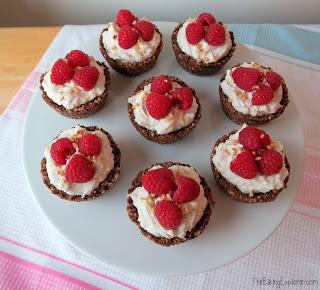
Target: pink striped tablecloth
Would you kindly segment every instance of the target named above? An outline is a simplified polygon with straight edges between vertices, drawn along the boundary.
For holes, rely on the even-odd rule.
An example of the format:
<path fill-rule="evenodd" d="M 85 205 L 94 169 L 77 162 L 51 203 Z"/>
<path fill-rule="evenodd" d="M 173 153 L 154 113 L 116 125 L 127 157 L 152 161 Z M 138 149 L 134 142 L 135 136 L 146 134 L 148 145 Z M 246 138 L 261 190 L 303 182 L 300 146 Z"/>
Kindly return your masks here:
<path fill-rule="evenodd" d="M 280 45 L 273 49 L 263 43 L 271 29 L 283 33 L 280 26 L 257 25 L 257 35 L 253 40 L 245 37 L 249 26 L 236 25 L 236 35 L 252 49 L 265 57 L 266 63 L 285 75 L 289 88 L 297 90 L 295 101 L 302 120 L 305 137 L 305 166 L 303 180 L 294 205 L 276 232 L 259 247 L 244 257 L 222 268 L 204 273 L 172 278 L 136 275 L 120 271 L 90 258 L 71 246 L 47 221 L 34 202 L 26 184 L 22 166 L 21 145 L 21 136 L 24 119 L 29 102 L 38 85 L 39 76 L 52 62 L 82 42 L 98 34 L 102 26 L 64 26 L 38 65 L 25 82 L 1 117 L 0 160 L 1 164 L 0 169 L 1 196 L 0 211 L 0 289 L 7 289 L 120 289 L 125 288 L 136 289 L 259 289 L 264 287 L 305 289 L 320 289 L 320 132 L 319 128 L 320 114 L 320 55 L 318 46 L 318 59 L 312 55 L 313 51 L 307 44 L 308 37 L 316 43 L 320 43 L 320 26 L 298 26 L 286 28 L 288 38 L 282 41 L 288 45 L 287 52 L 291 49 L 290 44 L 301 45 L 307 57 L 296 55 L 296 50 L 291 53 L 282 53 Z M 264 38 L 260 41 L 261 32 Z"/>

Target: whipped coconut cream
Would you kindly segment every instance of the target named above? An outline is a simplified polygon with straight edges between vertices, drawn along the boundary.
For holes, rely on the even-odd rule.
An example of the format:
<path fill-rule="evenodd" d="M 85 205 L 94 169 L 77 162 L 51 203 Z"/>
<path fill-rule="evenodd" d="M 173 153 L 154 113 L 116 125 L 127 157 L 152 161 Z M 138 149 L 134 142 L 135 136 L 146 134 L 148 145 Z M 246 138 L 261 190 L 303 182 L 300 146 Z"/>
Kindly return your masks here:
<path fill-rule="evenodd" d="M 105 179 L 114 166 L 114 158 L 108 137 L 100 130 L 92 131 L 88 131 L 80 126 L 76 126 L 76 127 L 63 131 L 59 136 L 48 145 L 46 147 L 44 153 L 46 160 L 46 167 L 50 183 L 54 185 L 58 189 L 63 191 L 70 195 L 81 195 L 83 196 L 91 193 L 94 189 L 98 187 L 100 183 Z M 65 172 L 68 162 L 71 158 L 67 161 L 67 164 L 61 166 L 57 166 L 51 156 L 50 151 L 51 146 L 57 139 L 65 137 L 70 138 L 68 139 L 73 140 L 78 137 L 82 136 L 87 132 L 92 134 L 96 134 L 100 138 L 101 142 L 101 150 L 99 155 L 95 158 L 90 158 L 95 167 L 95 173 L 93 177 L 90 181 L 83 183 L 70 183 L 66 181 L 65 176 Z M 72 143 L 76 149 L 76 153 L 79 153 L 79 149 L 75 143 Z"/>
<path fill-rule="evenodd" d="M 219 46 L 214 46 L 209 44 L 203 39 L 197 44 L 193 45 L 189 43 L 186 37 L 186 29 L 189 24 L 193 22 L 196 22 L 196 18 L 189 18 L 182 26 L 179 30 L 177 36 L 177 42 L 181 50 L 186 54 L 199 61 L 206 63 L 216 62 L 228 54 L 232 46 L 232 41 L 229 33 L 227 29 L 226 25 L 224 25 L 225 31 L 225 43 Z"/>
<path fill-rule="evenodd" d="M 202 217 L 208 202 L 205 196 L 203 187 L 200 183 L 200 178 L 196 171 L 191 167 L 179 165 L 174 165 L 168 168 L 173 171 L 175 176 L 185 176 L 193 179 L 200 185 L 200 192 L 197 198 L 190 202 L 179 204 L 179 206 L 182 212 L 182 222 L 176 229 L 170 230 L 164 229 L 159 223 L 154 212 L 154 207 L 156 203 L 162 199 L 162 197 L 157 197 L 153 199 L 147 191 L 142 187 L 137 187 L 129 196 L 132 198 L 134 206 L 137 208 L 139 217 L 138 219 L 140 226 L 153 235 L 159 237 L 172 238 L 177 237 L 184 239 L 187 232 L 192 230 Z M 163 166 L 154 166 L 152 169 L 160 168 Z"/>
<path fill-rule="evenodd" d="M 149 41 L 145 41 L 140 37 L 138 37 L 137 43 L 129 49 L 124 49 L 119 46 L 118 41 L 118 35 L 120 28 L 115 22 L 111 22 L 106 25 L 107 30 L 102 33 L 102 41 L 105 48 L 110 58 L 124 62 L 141 62 L 150 57 L 154 54 L 158 47 L 160 43 L 161 39 L 160 34 L 156 31 L 154 31 L 153 38 Z M 143 18 L 142 18 L 138 20 L 148 20 Z"/>
<path fill-rule="evenodd" d="M 247 92 L 238 87 L 234 82 L 232 76 L 232 72 L 237 68 L 227 70 L 225 79 L 220 83 L 220 85 L 224 93 L 229 99 L 234 109 L 244 114 L 249 114 L 253 116 L 257 116 L 275 113 L 282 105 L 280 103 L 282 99 L 283 91 L 281 85 L 274 93 L 274 98 L 268 104 L 264 105 L 253 105 L 251 101 L 252 99 L 252 92 Z M 240 66 L 245 67 L 255 68 L 259 70 L 264 73 L 268 71 L 257 64 L 253 63 L 245 63 Z"/>
<path fill-rule="evenodd" d="M 159 120 L 154 119 L 148 112 L 146 105 L 146 100 L 148 96 L 151 91 L 151 82 L 135 95 L 129 98 L 128 101 L 132 105 L 135 118 L 135 121 L 141 126 L 147 129 L 155 131 L 158 135 L 165 134 L 176 131 L 182 128 L 187 126 L 192 123 L 195 117 L 196 113 L 198 109 L 198 105 L 194 96 L 193 101 L 191 108 L 185 112 L 177 107 L 173 107 L 170 112 L 167 116 Z M 172 87 L 173 89 L 177 88 L 181 86 L 175 82 L 172 82 Z"/>
<path fill-rule="evenodd" d="M 284 162 L 285 158 L 285 155 L 283 151 L 283 144 L 279 141 L 272 139 L 270 144 L 273 150 L 277 151 L 282 155 L 283 159 L 283 165 L 280 171 L 276 174 L 268 176 L 263 175 L 259 172 L 256 177 L 252 179 L 246 179 L 241 177 L 234 173 L 230 169 L 230 165 L 231 161 L 235 158 L 237 154 L 243 151 L 243 146 L 238 142 L 239 136 L 239 132 L 247 126 L 245 123 L 240 130 L 230 136 L 224 143 L 220 143 L 216 148 L 216 152 L 212 159 L 215 166 L 222 176 L 226 179 L 231 183 L 237 186 L 240 191 L 245 194 L 251 194 L 259 192 L 265 193 L 269 191 L 274 189 L 278 190 L 284 187 L 284 181 L 289 174 Z"/>
<path fill-rule="evenodd" d="M 81 105 L 91 101 L 98 96 L 102 94 L 105 90 L 105 82 L 106 82 L 103 65 L 102 67 L 95 61 L 93 57 L 90 57 L 90 66 L 93 66 L 97 68 L 99 72 L 99 77 L 95 86 L 90 91 L 86 91 L 75 83 L 76 82 L 72 79 L 68 81 L 63 85 L 59 85 L 52 83 L 50 78 L 51 74 L 51 69 L 46 73 L 43 80 L 42 85 L 48 97 L 55 103 L 62 106 L 67 110 L 76 108 Z"/>

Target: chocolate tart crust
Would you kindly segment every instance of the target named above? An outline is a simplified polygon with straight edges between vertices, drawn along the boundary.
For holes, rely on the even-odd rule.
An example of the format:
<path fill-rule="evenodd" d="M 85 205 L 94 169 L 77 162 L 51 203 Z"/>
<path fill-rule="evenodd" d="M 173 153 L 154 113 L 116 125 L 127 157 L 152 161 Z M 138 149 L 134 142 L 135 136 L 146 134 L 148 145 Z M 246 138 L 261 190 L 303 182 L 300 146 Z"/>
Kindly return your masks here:
<path fill-rule="evenodd" d="M 198 98 L 194 89 L 190 87 L 183 81 L 176 77 L 172 76 L 166 75 L 171 81 L 175 82 L 184 87 L 187 87 L 191 89 L 194 96 L 198 105 L 198 108 L 194 120 L 188 125 L 176 131 L 165 134 L 157 134 L 157 132 L 143 127 L 138 124 L 135 120 L 134 112 L 132 106 L 132 104 L 128 103 L 128 115 L 131 122 L 138 132 L 145 138 L 150 141 L 156 142 L 162 144 L 174 143 L 188 134 L 193 130 L 199 121 L 201 117 L 201 107 L 199 98 Z M 148 85 L 154 78 L 153 76 L 152 78 L 142 81 L 137 87 L 134 92 L 131 96 L 135 95 L 139 91 L 143 90 L 144 86 Z"/>
<path fill-rule="evenodd" d="M 107 136 L 111 146 L 114 157 L 114 166 L 105 179 L 100 183 L 98 187 L 93 190 L 90 194 L 82 196 L 83 195 L 70 195 L 63 191 L 58 189 L 50 182 L 47 171 L 46 166 L 46 158 L 41 159 L 41 168 L 40 173 L 41 173 L 44 184 L 50 189 L 52 193 L 63 199 L 71 201 L 77 201 L 77 202 L 95 199 L 101 195 L 112 187 L 119 177 L 120 173 L 120 165 L 121 153 L 119 148 L 115 142 L 110 134 L 103 129 L 95 126 L 86 127 L 84 126 L 79 126 L 89 131 L 94 131 L 99 130 L 103 132 Z"/>
<path fill-rule="evenodd" d="M 148 232 L 140 226 L 138 219 L 138 212 L 136 207 L 134 206 L 132 198 L 128 195 L 127 202 L 128 200 L 127 208 L 127 212 L 129 217 L 134 224 L 140 229 L 141 233 L 151 241 L 158 244 L 162 246 L 170 246 L 182 243 L 195 238 L 202 234 L 206 227 L 208 223 L 215 203 L 211 193 L 211 191 L 204 178 L 200 176 L 201 184 L 204 190 L 204 194 L 208 201 L 207 205 L 205 209 L 202 217 L 192 230 L 186 233 L 186 239 L 183 239 L 176 237 L 173 238 L 157 237 Z M 164 163 L 158 163 L 151 166 L 139 172 L 133 181 L 128 191 L 128 194 L 132 193 L 136 187 L 142 186 L 141 182 L 143 174 L 151 168 L 156 165 L 160 165 L 166 168 L 168 168 L 174 165 L 179 165 L 191 167 L 187 164 L 184 164 L 176 162 L 166 162 Z"/>
<path fill-rule="evenodd" d="M 155 30 L 160 36 L 160 42 L 154 54 L 148 58 L 140 62 L 123 62 L 116 60 L 112 59 L 108 54 L 104 46 L 103 42 L 103 38 L 102 36 L 103 32 L 108 30 L 108 28 L 105 28 L 101 31 L 99 39 L 99 48 L 101 53 L 108 63 L 113 69 L 119 73 L 124 74 L 129 76 L 133 76 L 141 74 L 151 69 L 155 64 L 157 60 L 162 49 L 163 44 L 162 39 L 162 35 L 157 27 L 155 25 Z"/>
<path fill-rule="evenodd" d="M 275 113 L 264 115 L 257 116 L 253 116 L 249 114 L 244 114 L 238 111 L 234 108 L 227 95 L 226 96 L 221 87 L 221 82 L 225 79 L 226 75 L 225 73 L 221 78 L 219 85 L 219 91 L 220 99 L 222 106 L 223 110 L 228 117 L 234 122 L 241 125 L 245 123 L 249 125 L 259 125 L 267 123 L 274 119 L 278 118 L 282 114 L 289 103 L 288 90 L 286 85 L 284 82 L 282 85 L 283 94 L 281 102 L 280 101 L 281 106 Z M 265 67 L 261 66 L 266 69 L 272 69 L 269 67 Z M 242 64 L 239 64 L 234 67 L 238 67 Z"/>
<path fill-rule="evenodd" d="M 40 89 L 42 93 L 42 97 L 45 102 L 58 113 L 64 116 L 75 119 L 85 118 L 93 114 L 101 109 L 105 103 L 108 95 L 110 84 L 110 75 L 109 70 L 106 65 L 102 62 L 96 62 L 103 67 L 106 81 L 105 84 L 105 90 L 103 93 L 92 100 L 77 107 L 72 109 L 67 109 L 61 105 L 56 104 L 51 98 L 49 98 L 47 94 L 42 85 L 44 77 L 47 72 L 41 75 L 40 80 Z"/>
<path fill-rule="evenodd" d="M 233 199 L 243 202 L 248 203 L 256 203 L 269 202 L 275 200 L 278 195 L 283 189 L 287 187 L 288 182 L 290 173 L 290 166 L 286 156 L 285 159 L 285 163 L 286 167 L 289 172 L 289 174 L 286 178 L 284 182 L 284 187 L 278 190 L 272 190 L 265 193 L 254 193 L 254 197 L 250 197 L 249 194 L 242 193 L 238 188 L 238 187 L 233 184 L 223 177 L 213 163 L 212 159 L 216 151 L 216 147 L 221 143 L 226 141 L 229 137 L 231 135 L 237 132 L 237 130 L 234 130 L 222 136 L 215 144 L 210 155 L 210 162 L 213 175 L 216 181 L 226 194 Z"/>
<path fill-rule="evenodd" d="M 177 35 L 180 28 L 182 27 L 183 23 L 177 25 L 172 34 L 171 41 L 172 39 L 172 47 L 176 57 L 177 61 L 182 68 L 192 74 L 199 75 L 212 75 L 218 72 L 227 62 L 233 55 L 236 48 L 236 44 L 234 38 L 233 32 L 229 31 L 230 37 L 232 42 L 232 46 L 228 54 L 216 62 L 206 63 L 197 60 L 184 53 L 180 48 L 177 42 Z"/>

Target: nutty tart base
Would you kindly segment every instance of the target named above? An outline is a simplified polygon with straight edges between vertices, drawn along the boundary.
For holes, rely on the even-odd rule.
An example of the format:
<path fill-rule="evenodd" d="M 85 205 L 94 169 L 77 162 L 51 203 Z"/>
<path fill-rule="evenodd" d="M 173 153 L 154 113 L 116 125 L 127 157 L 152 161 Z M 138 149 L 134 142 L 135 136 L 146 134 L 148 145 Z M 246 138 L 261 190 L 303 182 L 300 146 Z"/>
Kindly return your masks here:
<path fill-rule="evenodd" d="M 157 134 L 157 132 L 145 128 L 139 125 L 135 120 L 134 112 L 132 106 L 132 104 L 128 103 L 128 115 L 130 120 L 133 125 L 141 135 L 145 138 L 150 141 L 156 142 L 160 144 L 164 144 L 173 143 L 181 139 L 192 131 L 195 127 L 199 121 L 201 117 L 201 108 L 199 99 L 196 95 L 194 88 L 189 87 L 192 91 L 193 95 L 196 99 L 198 107 L 194 120 L 187 126 L 180 129 L 176 131 L 165 134 Z M 137 87 L 132 95 L 132 96 L 143 89 L 147 85 L 152 82 L 153 78 L 151 78 L 141 82 Z M 176 77 L 165 75 L 173 82 L 175 82 L 184 87 L 188 87 L 186 83 Z"/>
<path fill-rule="evenodd" d="M 101 128 L 94 126 L 87 127 L 81 126 L 83 128 L 90 131 L 100 130 L 108 137 L 114 158 L 114 167 L 109 173 L 105 179 L 100 183 L 98 187 L 93 190 L 90 194 L 82 196 L 83 195 L 70 195 L 63 191 L 57 189 L 54 185 L 50 183 L 46 167 L 46 158 L 41 159 L 41 168 L 40 173 L 41 173 L 44 184 L 50 189 L 52 193 L 58 196 L 62 199 L 73 201 L 84 201 L 94 199 L 98 197 L 111 188 L 116 181 L 119 177 L 120 173 L 120 164 L 121 154 L 120 150 L 110 134 Z"/>
<path fill-rule="evenodd" d="M 176 58 L 177 62 L 179 63 L 181 67 L 187 71 L 192 74 L 199 75 L 212 75 L 218 72 L 227 62 L 233 55 L 236 47 L 233 32 L 229 31 L 230 37 L 232 42 L 232 46 L 228 54 L 216 62 L 206 63 L 197 60 L 184 53 L 180 48 L 177 42 L 177 35 L 179 30 L 183 24 L 179 24 L 174 30 L 171 37 L 172 41 L 172 47 L 174 51 Z"/>
<path fill-rule="evenodd" d="M 106 78 L 105 86 L 105 90 L 103 93 L 92 100 L 77 107 L 72 109 L 67 109 L 61 105 L 56 104 L 52 99 L 47 96 L 47 94 L 42 85 L 43 80 L 46 73 L 42 74 L 40 78 L 40 89 L 42 93 L 42 97 L 45 102 L 58 113 L 64 116 L 75 119 L 85 118 L 93 114 L 101 109 L 105 103 L 108 95 L 110 84 L 110 75 L 109 70 L 106 65 L 102 62 L 96 62 L 104 68 L 105 80 Z"/>
<path fill-rule="evenodd" d="M 290 166 L 288 161 L 285 156 L 285 163 L 286 167 L 289 172 L 289 174 L 284 182 L 284 187 L 278 190 L 272 190 L 265 193 L 254 193 L 253 197 L 249 196 L 249 194 L 242 193 L 238 188 L 238 187 L 233 184 L 223 177 L 213 163 L 212 159 L 216 152 L 215 148 L 221 143 L 225 142 L 229 137 L 231 135 L 237 132 L 237 130 L 233 130 L 223 136 L 216 142 L 210 155 L 210 162 L 213 175 L 216 181 L 226 194 L 233 199 L 243 202 L 248 203 L 254 203 L 269 202 L 274 200 L 283 189 L 287 187 L 288 182 L 290 173 Z"/>
<path fill-rule="evenodd" d="M 102 36 L 103 32 L 108 30 L 108 28 L 104 28 L 100 34 L 99 41 L 99 48 L 101 53 L 111 67 L 116 71 L 122 74 L 133 76 L 141 74 L 149 70 L 153 67 L 157 60 L 162 49 L 163 44 L 162 41 L 162 35 L 157 27 L 155 27 L 155 31 L 160 35 L 160 42 L 154 54 L 150 57 L 146 59 L 141 62 L 121 62 L 121 61 L 110 58 L 103 44 L 103 38 Z"/>
<path fill-rule="evenodd" d="M 207 225 L 209 221 L 211 214 L 213 208 L 215 203 L 211 194 L 211 191 L 206 182 L 204 178 L 200 176 L 201 184 L 204 189 L 204 194 L 208 201 L 208 203 L 205 209 L 202 217 L 196 225 L 192 230 L 186 233 L 186 238 L 182 239 L 177 237 L 171 239 L 163 237 L 157 237 L 148 232 L 140 226 L 138 219 L 139 218 L 137 209 L 134 205 L 131 197 L 129 195 L 127 201 L 127 211 L 128 215 L 132 222 L 136 224 L 136 225 L 144 236 L 148 238 L 149 240 L 162 246 L 170 246 L 182 243 L 195 238 L 199 236 L 203 232 Z M 158 163 L 151 166 L 139 172 L 133 181 L 128 191 L 128 194 L 132 193 L 136 187 L 142 186 L 142 176 L 151 168 L 156 165 L 160 165 L 166 168 L 168 168 L 174 165 L 179 165 L 191 167 L 187 164 L 178 163 L 172 162 L 166 162 L 164 163 Z"/>

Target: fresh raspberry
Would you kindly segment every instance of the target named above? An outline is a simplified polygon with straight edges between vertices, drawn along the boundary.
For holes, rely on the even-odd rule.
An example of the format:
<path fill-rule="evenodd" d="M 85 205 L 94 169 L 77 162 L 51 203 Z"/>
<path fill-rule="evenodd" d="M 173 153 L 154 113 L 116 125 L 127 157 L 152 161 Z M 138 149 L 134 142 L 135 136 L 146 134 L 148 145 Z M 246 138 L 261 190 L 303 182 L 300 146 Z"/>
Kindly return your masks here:
<path fill-rule="evenodd" d="M 177 104 L 179 108 L 185 111 L 189 110 L 192 106 L 193 102 L 193 94 L 191 89 L 186 87 L 179 87 L 181 88 L 176 88 L 171 94 L 175 103 Z"/>
<path fill-rule="evenodd" d="M 141 20 L 137 22 L 135 28 L 136 26 L 136 28 L 143 39 L 145 41 L 150 41 L 153 37 L 155 29 L 153 24 L 149 22 L 144 20 Z"/>
<path fill-rule="evenodd" d="M 255 89 L 254 90 L 252 93 L 252 99 L 251 101 L 253 105 L 264 105 L 270 103 L 274 96 L 274 91 L 269 87 L 264 85 L 260 85 L 259 88 Z"/>
<path fill-rule="evenodd" d="M 62 59 L 58 59 L 54 64 L 51 71 L 51 76 L 50 76 L 52 84 L 62 85 L 68 81 L 71 80 L 75 72 L 73 68 L 65 61 Z"/>
<path fill-rule="evenodd" d="M 78 86 L 82 87 L 84 90 L 88 91 L 92 89 L 96 84 L 97 81 L 99 77 L 99 72 L 97 68 L 92 66 L 86 66 L 76 71 L 75 75 L 74 76 L 74 80 Z"/>
<path fill-rule="evenodd" d="M 246 150 L 254 151 L 262 147 L 265 147 L 270 144 L 271 140 L 270 141 L 270 136 L 264 131 L 260 129 L 254 127 L 248 126 L 240 131 L 239 136 L 239 141 L 243 146 Z"/>
<path fill-rule="evenodd" d="M 254 127 L 245 127 L 247 128 L 242 129 L 239 134 L 239 143 L 243 145 L 244 148 L 251 151 L 259 149 L 261 147 L 261 143 L 259 135 L 256 128 Z"/>
<path fill-rule="evenodd" d="M 193 22 L 189 24 L 188 25 L 186 28 L 186 36 L 187 40 L 190 44 L 194 45 L 201 41 L 203 39 L 205 31 L 204 28 L 203 24 L 199 22 Z"/>
<path fill-rule="evenodd" d="M 265 175 L 272 175 L 277 173 L 281 170 L 283 162 L 283 160 L 282 155 L 278 152 L 274 150 L 266 150 L 261 154 L 260 158 L 262 159 L 258 160 L 258 167 L 260 172 Z"/>
<path fill-rule="evenodd" d="M 87 135 L 82 136 L 79 140 L 78 144 L 80 152 L 84 154 L 85 155 L 90 155 L 88 156 L 95 155 L 99 155 L 101 148 L 101 143 L 100 139 L 97 135 L 90 133 L 85 134 Z"/>
<path fill-rule="evenodd" d="M 146 101 L 146 107 L 149 114 L 155 119 L 159 120 L 167 116 L 169 113 L 172 107 L 172 100 L 166 96 L 156 93 L 150 93 Z"/>
<path fill-rule="evenodd" d="M 171 170 L 166 168 L 158 168 L 160 169 L 156 169 L 150 170 L 143 175 L 142 180 L 142 186 L 151 194 L 155 194 L 156 196 L 160 196 L 164 194 L 166 194 L 172 191 L 176 188 L 176 186 L 174 182 L 174 176 Z"/>
<path fill-rule="evenodd" d="M 92 163 L 82 155 L 78 154 L 75 154 L 68 163 L 66 167 L 65 177 L 68 182 L 75 183 L 84 183 L 90 181 L 93 177 L 95 173 L 95 169 Z"/>
<path fill-rule="evenodd" d="M 247 151 L 242 151 L 244 152 L 239 153 L 233 161 L 231 161 L 230 166 L 230 170 L 239 176 L 246 179 L 251 179 L 255 177 L 256 177 L 258 171 L 254 156 L 251 152 Z"/>
<path fill-rule="evenodd" d="M 135 17 L 131 12 L 131 11 L 124 9 L 120 9 L 122 10 L 119 10 L 116 16 L 116 22 L 120 27 L 125 26 L 132 26 L 133 24 L 134 19 L 135 21 Z"/>
<path fill-rule="evenodd" d="M 175 180 L 177 186 L 177 190 L 174 192 L 173 199 L 175 202 L 182 203 L 189 202 L 193 200 L 199 196 L 200 188 L 199 184 L 194 180 L 188 177 L 182 176 L 178 176 Z"/>
<path fill-rule="evenodd" d="M 66 138 L 61 138 L 57 140 L 51 145 L 50 152 L 50 154 L 56 165 L 62 165 L 66 164 L 66 159 L 70 156 L 75 153 L 75 149 L 70 139 Z"/>
<path fill-rule="evenodd" d="M 260 129 L 256 128 L 257 134 L 259 135 L 260 141 L 263 147 L 265 147 L 269 145 L 270 145 L 271 141 L 270 136 L 264 131 Z"/>
<path fill-rule="evenodd" d="M 124 49 L 128 49 L 135 45 L 137 41 L 138 37 L 138 35 L 136 31 L 130 27 L 128 26 L 124 26 L 122 27 L 121 27 L 119 32 L 118 35 L 118 43 L 120 47 Z"/>
<path fill-rule="evenodd" d="M 155 214 L 157 219 L 161 226 L 165 229 L 173 229 L 177 228 L 180 224 L 182 219 L 182 214 L 180 209 L 174 202 L 166 200 L 162 200 L 164 201 L 159 201 L 155 206 Z"/>
<path fill-rule="evenodd" d="M 216 22 L 216 21 L 213 15 L 209 13 L 205 12 L 203 13 L 201 13 L 197 18 L 197 22 L 199 22 L 206 26 L 207 26 Z"/>
<path fill-rule="evenodd" d="M 253 87 L 258 84 L 260 80 L 260 73 L 257 69 L 244 67 L 237 67 L 232 73 L 232 77 L 236 85 L 240 88 L 246 91 L 252 91 Z"/>
<path fill-rule="evenodd" d="M 172 84 L 171 79 L 163 75 L 161 75 L 154 78 L 153 79 L 151 85 L 151 92 L 154 92 L 160 94 L 165 94 L 171 90 L 172 88 Z"/>
<path fill-rule="evenodd" d="M 225 30 L 223 26 L 221 24 L 217 23 L 214 23 L 209 25 L 205 33 L 205 34 L 204 38 L 207 43 L 214 46 L 218 46 L 222 45 L 225 41 Z"/>
<path fill-rule="evenodd" d="M 268 71 L 266 74 L 265 79 L 266 77 L 266 81 L 269 85 L 271 89 L 276 90 L 278 89 L 281 84 L 282 80 L 282 77 L 278 74 L 277 73 L 272 71 Z"/>
<path fill-rule="evenodd" d="M 79 50 L 73 50 L 69 53 L 68 53 L 66 57 L 69 65 L 75 68 L 75 67 L 79 66 L 82 67 L 89 66 L 90 62 L 88 55 L 83 52 Z"/>

